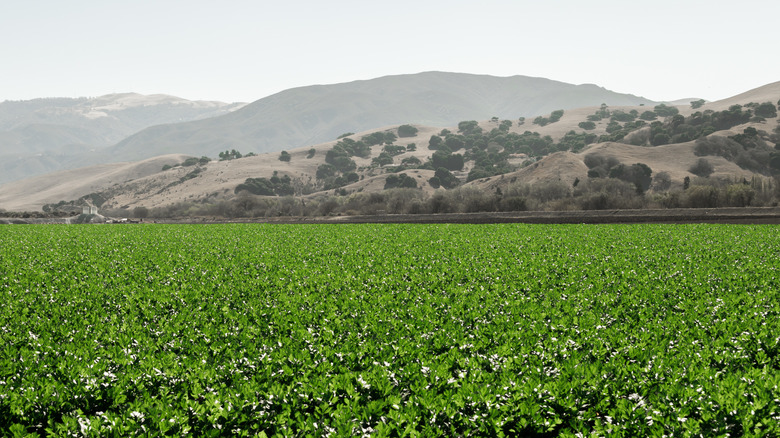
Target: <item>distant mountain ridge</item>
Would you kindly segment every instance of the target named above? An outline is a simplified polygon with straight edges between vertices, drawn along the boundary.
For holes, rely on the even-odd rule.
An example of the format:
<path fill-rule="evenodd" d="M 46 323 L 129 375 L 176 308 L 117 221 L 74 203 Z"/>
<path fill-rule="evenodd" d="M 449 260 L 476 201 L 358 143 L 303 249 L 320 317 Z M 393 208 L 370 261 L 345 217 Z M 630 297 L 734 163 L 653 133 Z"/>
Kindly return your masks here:
<path fill-rule="evenodd" d="M 331 140 L 343 133 L 405 123 L 439 126 L 450 126 L 462 120 L 485 119 L 495 116 L 506 119 L 547 114 L 555 110 L 599 105 L 605 103 L 611 106 L 626 106 L 656 103 L 645 98 L 613 92 L 592 84 L 576 85 L 546 79 L 523 76 L 501 77 L 460 73 L 427 72 L 415 74 L 390 76 L 331 85 L 316 85 L 286 90 L 256 101 L 234 112 L 215 118 L 184 123 L 154 126 L 129 137 L 112 148 L 113 157 L 122 160 L 136 160 L 169 153 L 215 156 L 219 151 L 230 149 L 260 153 L 284 150 Z"/>
<path fill-rule="evenodd" d="M 132 134 L 153 125 L 194 120 L 218 116 L 240 108 L 244 103 L 228 103 L 208 101 L 192 101 L 162 94 L 144 95 L 133 93 L 123 93 L 90 98 L 46 98 L 23 101 L 0 101 L 0 157 L 2 164 L 0 175 L 0 183 L 45 172 L 110 161 L 110 157 L 90 156 L 89 151 L 110 146 Z"/>

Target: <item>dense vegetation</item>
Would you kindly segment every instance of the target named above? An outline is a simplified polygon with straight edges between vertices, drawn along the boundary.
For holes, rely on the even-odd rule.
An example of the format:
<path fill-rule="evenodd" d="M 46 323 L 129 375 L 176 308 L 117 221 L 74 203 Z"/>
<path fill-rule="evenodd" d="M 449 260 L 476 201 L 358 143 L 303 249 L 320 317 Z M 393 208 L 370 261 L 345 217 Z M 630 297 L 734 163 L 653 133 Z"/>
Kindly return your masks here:
<path fill-rule="evenodd" d="M 110 436 L 186 435 L 347 436 L 575 436 L 777 436 L 780 432 L 780 355 L 780 275 L 777 270 L 780 236 L 776 226 L 372 226 L 151 226 L 0 227 L 0 342 L 0 421 L 5 435 Z"/>

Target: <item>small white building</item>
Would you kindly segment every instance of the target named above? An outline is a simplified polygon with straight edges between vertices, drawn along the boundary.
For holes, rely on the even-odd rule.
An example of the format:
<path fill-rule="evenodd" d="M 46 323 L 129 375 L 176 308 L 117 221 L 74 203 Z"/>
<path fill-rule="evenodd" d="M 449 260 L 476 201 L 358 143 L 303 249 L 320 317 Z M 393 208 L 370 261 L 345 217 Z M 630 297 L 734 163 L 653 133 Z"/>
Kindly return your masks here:
<path fill-rule="evenodd" d="M 92 205 L 85 205 L 87 206 L 83 206 L 82 211 L 83 214 L 92 214 L 90 215 L 98 214 L 98 209 L 96 206 Z"/>

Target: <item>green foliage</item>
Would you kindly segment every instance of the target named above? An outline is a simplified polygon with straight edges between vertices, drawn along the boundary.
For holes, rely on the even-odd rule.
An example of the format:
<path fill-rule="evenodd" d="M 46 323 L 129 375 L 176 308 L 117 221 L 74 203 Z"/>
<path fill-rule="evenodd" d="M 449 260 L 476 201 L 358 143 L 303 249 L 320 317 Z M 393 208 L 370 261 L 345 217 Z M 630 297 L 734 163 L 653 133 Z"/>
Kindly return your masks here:
<path fill-rule="evenodd" d="M 700 108 L 706 103 L 705 100 L 701 99 L 698 100 L 689 102 L 691 103 L 690 104 L 692 109 L 696 109 Z"/>
<path fill-rule="evenodd" d="M 429 184 L 435 188 L 442 187 L 446 189 L 451 189 L 456 187 L 461 183 L 447 168 L 441 167 L 436 169 L 434 176 L 429 180 Z"/>
<path fill-rule="evenodd" d="M 596 122 L 610 117 L 611 113 L 606 104 L 601 104 L 600 109 L 593 114 L 588 116 L 587 120 L 591 122 Z"/>
<path fill-rule="evenodd" d="M 610 121 L 606 129 L 607 134 L 599 137 L 598 141 L 602 142 L 611 141 L 621 141 L 629 134 L 645 126 L 645 122 L 641 120 L 637 120 L 632 122 L 628 122 L 622 125 L 618 122 L 613 120 L 614 121 Z"/>
<path fill-rule="evenodd" d="M 616 121 L 610 121 L 607 126 L 606 128 L 606 132 L 611 134 L 621 130 L 622 129 L 622 125 Z"/>
<path fill-rule="evenodd" d="M 765 102 L 758 105 L 755 109 L 755 115 L 760 117 L 767 118 L 773 118 L 777 117 L 777 107 L 771 102 Z"/>
<path fill-rule="evenodd" d="M 619 160 L 612 156 L 608 156 L 592 153 L 585 156 L 583 160 L 585 165 L 589 168 L 588 177 L 590 178 L 602 178 L 608 176 L 613 168 L 620 165 Z"/>
<path fill-rule="evenodd" d="M 406 147 L 406 151 L 416 151 L 417 148 L 416 143 L 409 143 Z"/>
<path fill-rule="evenodd" d="M 314 157 L 316 153 L 316 149 L 314 148 L 310 148 L 308 152 L 306 158 L 309 159 L 313 158 Z"/>
<path fill-rule="evenodd" d="M 773 160 L 777 153 L 775 149 L 763 139 L 762 135 L 754 128 L 748 127 L 740 134 L 729 137 L 710 136 L 698 139 L 695 144 L 694 153 L 699 156 L 706 156 L 711 155 L 720 156 L 736 164 L 742 168 L 755 172 L 767 174 L 777 173 L 778 169 Z"/>
<path fill-rule="evenodd" d="M 333 166 L 336 171 L 343 173 L 354 171 L 357 167 L 355 162 L 350 157 L 354 155 L 362 156 L 366 154 L 366 150 L 370 154 L 370 149 L 363 141 L 357 142 L 351 139 L 345 138 L 335 145 L 333 149 L 327 151 L 325 161 Z"/>
<path fill-rule="evenodd" d="M 338 140 L 354 135 L 354 133 L 352 132 L 349 132 L 342 134 L 337 137 L 337 141 Z"/>
<path fill-rule="evenodd" d="M 196 165 L 199 163 L 199 159 L 194 157 L 189 157 L 191 158 L 187 158 L 182 164 L 183 167 L 188 167 Z"/>
<path fill-rule="evenodd" d="M 416 136 L 418 132 L 417 128 L 411 125 L 406 124 L 404 125 L 399 126 L 398 131 L 398 136 L 402 138 L 408 137 L 412 137 Z"/>
<path fill-rule="evenodd" d="M 596 124 L 594 122 L 590 121 L 584 121 L 586 122 L 581 122 L 577 125 L 582 129 L 587 130 L 592 130 L 596 128 Z"/>
<path fill-rule="evenodd" d="M 373 158 L 372 160 L 372 164 L 379 166 L 384 166 L 393 164 L 393 157 L 387 152 L 381 152 L 378 157 Z"/>
<path fill-rule="evenodd" d="M 464 165 L 464 157 L 460 154 L 451 154 L 441 151 L 437 151 L 432 154 L 431 161 L 432 167 L 436 169 L 441 168 L 445 168 L 451 171 L 455 171 L 462 170 Z"/>
<path fill-rule="evenodd" d="M 162 167 L 162 171 L 164 171 L 168 170 L 172 168 L 172 166 L 168 164 L 167 164 Z"/>
<path fill-rule="evenodd" d="M 338 170 L 332 165 L 328 163 L 319 165 L 316 171 L 316 178 L 319 180 L 323 180 L 336 175 Z"/>
<path fill-rule="evenodd" d="M 638 117 L 642 120 L 648 121 L 652 121 L 657 119 L 657 115 L 655 112 L 649 111 L 645 111 Z"/>
<path fill-rule="evenodd" d="M 482 130 L 479 126 L 477 121 L 472 120 L 470 121 L 463 121 L 459 122 L 458 127 L 458 132 L 459 132 L 465 135 L 476 134 L 481 134 Z"/>
<path fill-rule="evenodd" d="M 407 157 L 402 160 L 401 165 L 407 167 L 416 167 L 422 164 L 419 158 L 412 156 L 411 157 Z"/>
<path fill-rule="evenodd" d="M 133 215 L 135 218 L 144 219 L 148 217 L 149 213 L 149 209 L 145 207 L 141 206 L 133 208 Z"/>
<path fill-rule="evenodd" d="M 408 150 L 405 146 L 399 145 L 386 145 L 383 147 L 383 151 L 391 156 L 396 156 L 404 153 Z"/>
<path fill-rule="evenodd" d="M 286 196 L 295 194 L 291 179 L 288 175 L 278 176 L 278 172 L 275 171 L 273 175 L 270 179 L 264 178 L 249 178 L 235 188 L 234 193 L 238 194 L 239 192 L 246 191 L 254 195 L 273 196 Z"/>
<path fill-rule="evenodd" d="M 636 115 L 631 112 L 627 112 L 620 110 L 616 110 L 612 112 L 610 119 L 611 121 L 622 122 L 631 122 L 636 119 Z"/>
<path fill-rule="evenodd" d="M 348 138 L 344 138 L 335 144 L 331 151 L 326 152 L 326 163 L 327 161 L 327 154 L 330 153 L 332 157 L 339 156 L 344 156 L 348 157 L 357 156 L 362 158 L 366 158 L 370 156 L 371 152 L 370 144 L 362 140 L 358 141 Z"/>
<path fill-rule="evenodd" d="M 610 167 L 608 176 L 611 178 L 616 178 L 634 185 L 637 193 L 642 193 L 649 189 L 652 179 L 652 170 L 646 165 L 642 163 L 637 163 L 630 166 L 620 164 Z"/>
<path fill-rule="evenodd" d="M 662 103 L 654 107 L 654 112 L 660 117 L 670 117 L 679 114 L 679 110 L 673 106 L 668 106 Z"/>
<path fill-rule="evenodd" d="M 385 132 L 373 132 L 360 138 L 362 142 L 369 146 L 378 145 L 384 143 L 385 139 Z"/>
<path fill-rule="evenodd" d="M 278 158 L 280 160 L 278 161 L 289 162 L 291 159 L 291 155 L 286 151 L 281 151 L 281 152 Z"/>
<path fill-rule="evenodd" d="M 653 189 L 657 192 L 665 191 L 671 188 L 672 182 L 671 177 L 668 172 L 664 171 L 658 173 L 653 177 L 652 184 Z"/>
<path fill-rule="evenodd" d="M 696 163 L 689 168 L 689 172 L 695 175 L 702 177 L 708 177 L 714 172 L 714 168 L 708 160 L 704 158 L 699 158 Z"/>
<path fill-rule="evenodd" d="M 777 436 L 778 333 L 780 329 L 780 286 L 773 257 L 780 247 L 776 226 L 706 225 L 624 225 L 589 227 L 574 225 L 337 225 L 319 226 L 234 224 L 209 226 L 59 227 L 8 227 L 0 228 L 3 347 L 0 357 L 0 422 L 7 434 L 47 436 L 263 436 L 375 435 L 380 436 L 689 436 Z M 76 245 L 72 242 L 97 242 L 101 245 Z"/>
<path fill-rule="evenodd" d="M 545 126 L 549 124 L 554 123 L 560 120 L 564 113 L 564 110 L 557 110 L 553 111 L 549 117 L 545 117 L 539 116 L 534 119 L 533 123 L 541 126 Z"/>
<path fill-rule="evenodd" d="M 234 149 L 233 149 L 229 151 L 220 152 L 219 155 L 219 159 L 220 161 L 224 161 L 243 158 L 243 156 L 240 152 Z"/>
<path fill-rule="evenodd" d="M 384 189 L 403 188 L 417 188 L 417 182 L 414 177 L 410 177 L 404 173 L 399 174 L 391 174 L 386 177 Z"/>
<path fill-rule="evenodd" d="M 448 134 L 445 138 L 444 142 L 447 149 L 453 152 L 457 151 L 465 147 L 465 137 L 461 135 L 452 134 Z"/>
<path fill-rule="evenodd" d="M 441 137 L 437 135 L 432 135 L 429 141 L 429 145 L 428 146 L 429 150 L 436 150 L 441 148 L 441 147 L 444 143 L 442 137 Z"/>
<path fill-rule="evenodd" d="M 557 146 L 557 150 L 568 150 L 574 152 L 578 152 L 584 148 L 584 147 L 597 141 L 598 137 L 596 134 L 588 133 L 582 133 L 578 134 L 574 131 L 569 131 L 562 137 Z M 582 123 L 588 123 L 587 121 Z"/>

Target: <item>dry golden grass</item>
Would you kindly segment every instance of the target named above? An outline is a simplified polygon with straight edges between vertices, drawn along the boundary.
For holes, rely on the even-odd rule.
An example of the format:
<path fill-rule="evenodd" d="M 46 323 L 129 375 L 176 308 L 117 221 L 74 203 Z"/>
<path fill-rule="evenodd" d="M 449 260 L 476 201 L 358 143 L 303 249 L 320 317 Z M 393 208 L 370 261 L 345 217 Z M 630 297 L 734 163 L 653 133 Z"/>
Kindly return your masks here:
<path fill-rule="evenodd" d="M 39 210 L 44 204 L 76 199 L 89 193 L 106 191 L 112 195 L 105 207 L 111 208 L 143 206 L 150 208 L 160 207 L 186 201 L 232 198 L 234 189 L 248 178 L 271 177 L 275 171 L 302 183 L 315 182 L 316 168 L 324 162 L 326 152 L 336 144 L 335 140 L 322 144 L 290 150 L 291 160 L 286 162 L 279 161 L 277 152 L 228 161 L 207 163 L 197 177 L 180 182 L 194 167 L 178 167 L 165 171 L 160 170 L 166 164 L 170 165 L 184 161 L 185 155 L 167 155 L 133 163 L 108 164 L 42 176 L 6 185 L 0 188 L 0 208 L 8 210 Z M 624 164 L 645 163 L 656 173 L 666 171 L 677 184 L 690 174 L 687 170 L 699 159 L 693 152 L 694 142 L 654 147 L 645 147 L 610 142 L 592 145 L 579 153 L 564 152 L 553 154 L 529 166 L 508 174 L 471 182 L 471 186 L 490 191 L 514 181 L 531 184 L 549 181 L 559 181 L 572 185 L 576 179 L 586 180 L 588 170 L 583 161 L 587 154 L 597 154 L 614 157 Z M 558 140 L 569 131 L 584 132 L 577 124 L 597 111 L 598 106 L 565 111 L 560 121 L 543 127 L 533 124 L 529 117 L 522 126 L 514 119 L 511 132 L 535 131 Z M 721 101 L 708 103 L 698 110 L 724 110 L 735 104 L 774 102 L 780 101 L 780 81 Z M 415 137 L 398 139 L 398 145 L 417 144 L 417 150 L 394 157 L 396 165 L 411 155 L 425 162 L 432 153 L 427 147 L 430 136 L 439 133 L 442 128 L 418 126 L 419 132 Z M 359 172 L 363 179 L 344 188 L 351 192 L 370 192 L 383 190 L 386 175 L 384 169 L 368 169 Z M 706 157 L 715 168 L 715 177 L 751 178 L 751 173 L 720 157 Z M 778 124 L 777 118 L 764 122 L 737 126 L 718 135 L 733 135 L 750 126 L 770 133 Z M 427 193 L 435 191 L 427 182 L 434 171 L 422 170 L 406 170 L 406 174 L 415 178 L 419 187 Z M 358 167 L 367 168 L 382 149 L 382 145 L 372 146 L 371 158 L 355 158 Z M 397 129 L 396 125 L 354 134 L 354 140 L 372 132 Z M 609 107 L 613 111 L 620 108 L 626 112 L 635 109 L 640 113 L 653 108 L 639 106 L 635 107 Z M 496 128 L 499 123 L 481 120 L 480 125 L 486 132 Z M 592 132 L 598 135 L 604 134 L 608 120 L 602 120 Z M 687 115 L 695 111 L 688 106 L 679 106 L 681 114 Z M 470 169 L 468 163 L 466 169 L 455 174 L 464 180 Z M 310 148 L 317 150 L 314 158 L 306 158 Z M 448 127 L 449 131 L 456 132 L 458 127 Z"/>

